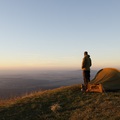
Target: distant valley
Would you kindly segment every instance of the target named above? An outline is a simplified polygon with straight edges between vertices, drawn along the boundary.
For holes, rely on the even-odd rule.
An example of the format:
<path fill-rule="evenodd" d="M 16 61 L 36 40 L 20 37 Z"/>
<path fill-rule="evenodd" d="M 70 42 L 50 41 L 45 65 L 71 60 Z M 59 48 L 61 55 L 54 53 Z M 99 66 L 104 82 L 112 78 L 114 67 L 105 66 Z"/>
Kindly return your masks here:
<path fill-rule="evenodd" d="M 48 71 L 40 72 L 42 71 L 32 72 L 19 73 L 15 73 L 7 74 L 9 73 L 4 74 L 0 74 L 0 98 L 3 99 L 14 97 L 16 97 L 22 95 L 23 95 L 36 91 L 51 89 L 63 86 L 67 86 L 70 85 L 83 83 L 82 72 L 83 71 L 77 70 L 75 71 Z M 91 80 L 94 77 L 97 71 L 91 71 Z"/>

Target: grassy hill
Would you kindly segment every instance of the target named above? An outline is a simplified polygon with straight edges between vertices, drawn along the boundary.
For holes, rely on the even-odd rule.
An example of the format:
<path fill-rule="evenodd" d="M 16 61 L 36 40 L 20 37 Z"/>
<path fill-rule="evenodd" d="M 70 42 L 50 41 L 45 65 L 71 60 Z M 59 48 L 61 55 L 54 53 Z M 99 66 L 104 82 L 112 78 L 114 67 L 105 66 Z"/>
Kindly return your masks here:
<path fill-rule="evenodd" d="M 85 93 L 80 91 L 80 85 L 72 85 L 74 86 L 69 86 L 41 92 L 36 92 L 19 98 L 8 100 L 1 100 L 0 103 L 0 120 L 120 120 L 120 92 L 99 93 Z"/>

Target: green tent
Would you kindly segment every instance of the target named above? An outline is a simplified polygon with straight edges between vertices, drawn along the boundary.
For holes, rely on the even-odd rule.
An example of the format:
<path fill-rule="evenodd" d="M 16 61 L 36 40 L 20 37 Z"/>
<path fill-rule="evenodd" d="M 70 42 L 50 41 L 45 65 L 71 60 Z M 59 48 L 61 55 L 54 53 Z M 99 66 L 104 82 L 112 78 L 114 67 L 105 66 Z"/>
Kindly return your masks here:
<path fill-rule="evenodd" d="M 106 90 L 120 90 L 120 71 L 116 69 L 112 68 L 106 68 L 102 69 L 99 71 L 98 72 L 93 80 L 91 80 L 90 84 L 102 84 L 103 88 Z"/>

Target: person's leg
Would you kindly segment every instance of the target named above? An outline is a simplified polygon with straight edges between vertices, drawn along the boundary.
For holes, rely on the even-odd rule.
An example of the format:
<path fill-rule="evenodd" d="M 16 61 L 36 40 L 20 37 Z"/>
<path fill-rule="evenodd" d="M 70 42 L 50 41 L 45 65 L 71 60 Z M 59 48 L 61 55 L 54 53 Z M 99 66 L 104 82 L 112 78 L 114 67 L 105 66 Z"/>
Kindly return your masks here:
<path fill-rule="evenodd" d="M 85 90 L 87 90 L 87 86 L 90 81 L 90 71 L 83 71 L 84 83 Z"/>
<path fill-rule="evenodd" d="M 86 74 L 87 83 L 90 82 L 90 71 L 86 71 L 86 73 L 87 75 Z"/>
<path fill-rule="evenodd" d="M 87 74 L 85 70 L 83 70 L 83 75 L 84 85 L 88 84 L 87 83 Z"/>
<path fill-rule="evenodd" d="M 84 89 L 86 92 L 88 81 L 88 77 L 87 79 L 88 74 L 87 76 L 87 71 L 84 70 L 83 72 L 84 84 Z"/>

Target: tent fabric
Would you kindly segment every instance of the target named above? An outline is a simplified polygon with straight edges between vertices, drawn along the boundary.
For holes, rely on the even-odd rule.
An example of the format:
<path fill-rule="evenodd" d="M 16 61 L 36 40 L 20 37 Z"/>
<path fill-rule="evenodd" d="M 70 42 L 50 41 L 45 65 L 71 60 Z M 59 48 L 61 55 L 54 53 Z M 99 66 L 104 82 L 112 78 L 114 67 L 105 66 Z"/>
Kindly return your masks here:
<path fill-rule="evenodd" d="M 102 84 L 103 88 L 106 90 L 120 90 L 120 71 L 114 68 L 106 68 L 99 70 L 94 79 L 92 80 L 91 80 L 90 84 Z"/>
<path fill-rule="evenodd" d="M 88 84 L 87 87 L 86 92 L 98 92 L 102 93 L 103 92 L 103 88 L 101 84 Z"/>

